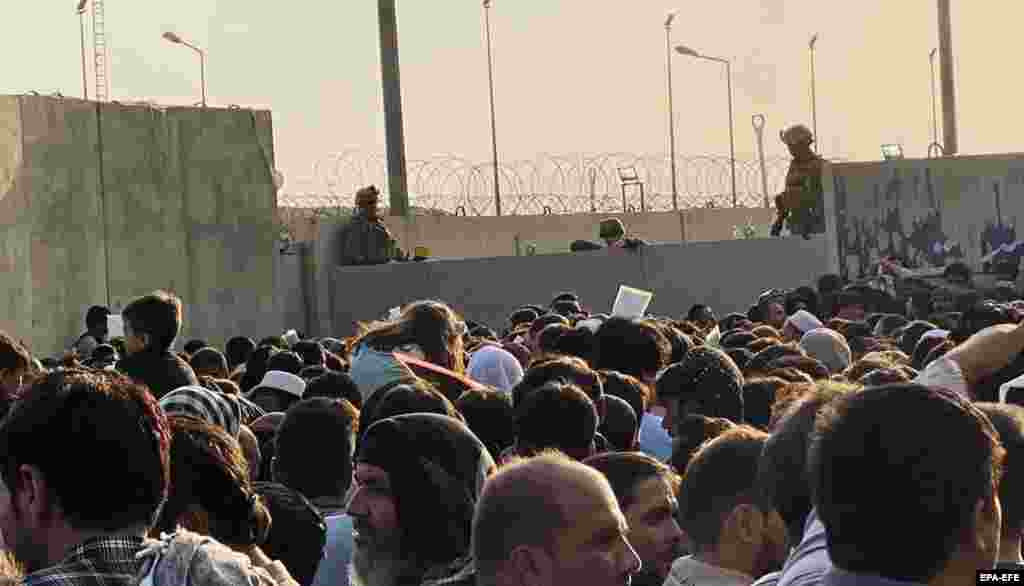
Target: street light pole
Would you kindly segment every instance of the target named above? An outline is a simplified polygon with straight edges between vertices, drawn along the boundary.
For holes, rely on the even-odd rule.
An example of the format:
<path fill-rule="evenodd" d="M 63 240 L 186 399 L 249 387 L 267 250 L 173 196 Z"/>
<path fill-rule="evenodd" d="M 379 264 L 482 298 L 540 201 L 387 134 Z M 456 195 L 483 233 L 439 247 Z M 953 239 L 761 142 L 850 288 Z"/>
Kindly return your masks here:
<path fill-rule="evenodd" d="M 87 77 L 85 27 L 85 16 L 88 0 L 80 0 L 76 9 L 79 16 L 80 24 L 81 48 L 81 60 L 83 91 L 83 99 L 88 101 L 88 84 Z"/>
<path fill-rule="evenodd" d="M 194 45 L 184 40 L 178 35 L 172 32 L 165 32 L 162 37 L 171 43 L 183 45 L 195 51 L 200 56 L 201 82 L 201 104 L 203 108 L 207 108 L 207 97 L 206 86 L 205 67 L 206 55 L 205 51 Z"/>
<path fill-rule="evenodd" d="M 937 49 L 933 49 L 929 55 L 931 75 L 931 87 L 932 109 L 933 141 L 933 145 L 938 143 L 937 100 L 936 83 L 935 60 Z"/>
<path fill-rule="evenodd" d="M 734 131 L 733 110 L 733 97 L 731 79 L 731 61 L 723 58 L 708 56 L 700 53 L 686 46 L 680 45 L 675 48 L 678 54 L 721 63 L 726 66 L 727 82 L 729 123 L 730 151 L 730 162 L 733 207 L 738 207 L 738 196 L 736 178 L 736 165 Z"/>
<path fill-rule="evenodd" d="M 952 32 L 950 0 L 938 0 L 939 46 L 943 118 L 943 129 L 944 135 L 943 148 L 945 155 L 955 155 L 959 152 L 958 141 L 954 71 L 954 59 L 952 41 Z"/>
<path fill-rule="evenodd" d="M 671 27 L 676 15 L 675 11 L 668 14 L 665 22 L 668 95 L 669 117 L 670 158 L 671 180 L 671 187 L 673 210 L 678 211 L 677 169 L 676 163 L 675 123 L 673 96 L 672 66 L 671 57 Z"/>
<path fill-rule="evenodd" d="M 819 37 L 817 33 L 812 36 L 809 43 L 810 57 L 811 89 L 812 123 L 813 133 L 816 140 L 813 144 L 816 152 L 817 150 L 817 140 L 818 136 L 817 117 L 816 84 L 816 72 L 815 63 L 816 43 Z"/>
<path fill-rule="evenodd" d="M 736 173 L 736 162 L 734 132 L 733 99 L 733 95 L 731 81 L 731 62 L 727 60 L 723 60 L 726 66 L 728 99 L 729 128 L 730 146 L 731 184 L 732 188 L 733 208 L 738 207 Z"/>
<path fill-rule="evenodd" d="M 498 156 L 496 132 L 495 93 L 494 86 L 493 63 L 490 19 L 489 17 L 492 0 L 484 0 L 483 2 L 485 21 L 487 48 L 488 70 L 490 98 L 490 108 L 492 139 L 492 155 L 494 179 L 494 193 L 496 216 L 502 216 L 500 188 L 499 163 Z"/>

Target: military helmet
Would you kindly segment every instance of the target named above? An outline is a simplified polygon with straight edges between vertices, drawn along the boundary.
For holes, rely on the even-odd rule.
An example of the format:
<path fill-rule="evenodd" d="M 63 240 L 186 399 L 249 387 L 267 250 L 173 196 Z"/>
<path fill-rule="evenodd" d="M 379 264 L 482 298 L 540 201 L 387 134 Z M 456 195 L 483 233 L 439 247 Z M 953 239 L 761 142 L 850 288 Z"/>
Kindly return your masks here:
<path fill-rule="evenodd" d="M 802 124 L 797 124 L 779 133 L 783 143 L 790 146 L 805 143 L 809 144 L 814 142 L 814 138 L 813 134 L 809 128 Z"/>
<path fill-rule="evenodd" d="M 599 236 L 603 239 L 619 239 L 625 236 L 625 229 L 623 223 L 617 218 L 608 218 L 603 220 L 599 224 Z"/>
<path fill-rule="evenodd" d="M 379 190 L 373 185 L 357 190 L 355 203 L 357 207 L 362 207 L 373 206 L 379 202 Z"/>

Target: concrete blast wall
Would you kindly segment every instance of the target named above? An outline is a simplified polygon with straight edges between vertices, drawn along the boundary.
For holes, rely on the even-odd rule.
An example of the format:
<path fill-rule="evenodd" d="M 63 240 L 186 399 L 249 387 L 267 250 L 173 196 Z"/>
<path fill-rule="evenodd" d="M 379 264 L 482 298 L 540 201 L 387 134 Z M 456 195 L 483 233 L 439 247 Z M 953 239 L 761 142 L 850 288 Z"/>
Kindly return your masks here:
<path fill-rule="evenodd" d="M 133 298 L 160 288 L 176 292 L 187 305 L 182 338 L 201 337 L 220 343 L 233 333 L 273 333 L 281 329 L 274 302 L 274 156 L 270 112 L 116 105 L 43 97 L 9 96 L 0 100 L 0 327 L 28 342 L 39 355 L 63 351 L 84 329 L 84 311 L 92 304 L 109 304 L 116 312 Z"/>
<path fill-rule="evenodd" d="M 620 283 L 655 292 L 650 312 L 658 315 L 683 316 L 693 303 L 710 303 L 718 312 L 745 311 L 760 292 L 769 287 L 792 287 L 812 283 L 817 277 L 837 267 L 823 236 L 806 241 L 800 238 L 739 240 L 709 243 L 653 245 L 634 253 L 608 250 L 574 254 L 435 261 L 368 267 L 327 267 L 326 279 L 322 284 L 316 335 L 351 335 L 354 331 L 354 322 L 380 318 L 392 307 L 421 299 L 439 299 L 447 302 L 467 317 L 498 328 L 506 325 L 509 312 L 526 303 L 547 304 L 558 291 L 575 291 L 592 312 L 609 312 Z"/>

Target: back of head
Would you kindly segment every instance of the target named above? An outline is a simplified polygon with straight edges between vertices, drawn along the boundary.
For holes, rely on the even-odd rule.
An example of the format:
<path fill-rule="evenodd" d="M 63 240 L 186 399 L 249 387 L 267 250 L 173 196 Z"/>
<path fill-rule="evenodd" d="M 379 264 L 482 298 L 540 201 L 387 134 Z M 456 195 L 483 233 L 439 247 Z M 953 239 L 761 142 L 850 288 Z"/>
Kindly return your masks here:
<path fill-rule="evenodd" d="M 767 430 L 772 416 L 772 407 L 775 402 L 777 392 L 789 383 L 785 380 L 774 377 L 762 377 L 747 380 L 743 387 L 744 405 L 744 415 L 747 423 L 759 429 Z"/>
<path fill-rule="evenodd" d="M 274 346 L 261 346 L 253 351 L 247 361 L 245 367 L 245 373 L 239 385 L 243 393 L 246 393 L 259 384 L 268 370 L 267 365 L 270 358 L 279 351 Z"/>
<path fill-rule="evenodd" d="M 803 536 L 806 517 L 811 510 L 811 491 L 810 480 L 807 475 L 807 454 L 818 413 L 830 402 L 846 391 L 839 387 L 819 386 L 786 407 L 784 412 L 780 414 L 762 454 L 758 472 L 758 484 L 765 492 L 765 496 L 777 510 L 785 523 L 792 543 L 798 543 Z"/>
<path fill-rule="evenodd" d="M 294 352 L 288 351 L 281 351 L 271 356 L 267 362 L 267 371 L 277 371 L 286 372 L 298 376 L 304 366 L 304 364 L 300 356 Z"/>
<path fill-rule="evenodd" d="M 225 347 L 225 354 L 230 370 L 233 370 L 239 366 L 246 363 L 249 357 L 256 348 L 255 344 L 252 339 L 240 336 L 230 338 Z"/>
<path fill-rule="evenodd" d="M 333 371 L 329 371 L 309 381 L 303 396 L 305 398 L 323 397 L 333 399 L 345 399 L 357 409 L 362 409 L 362 396 L 352 378 L 346 373 Z"/>
<path fill-rule="evenodd" d="M 220 351 L 212 347 L 204 347 L 192 354 L 189 360 L 190 365 L 197 376 L 209 375 L 218 378 L 226 378 L 229 376 L 227 359 Z"/>
<path fill-rule="evenodd" d="M 671 354 L 671 345 L 661 332 L 651 324 L 638 320 L 614 317 L 603 323 L 596 334 L 595 368 L 601 370 L 613 370 L 636 377 L 642 380 L 651 380 L 667 364 Z"/>
<path fill-rule="evenodd" d="M 699 414 L 711 417 L 723 417 L 738 423 L 743 422 L 743 400 L 742 387 L 744 383 L 743 375 L 729 357 L 721 351 L 707 347 L 700 347 L 691 351 L 683 362 L 670 367 L 658 378 L 656 394 L 660 400 L 670 400 L 677 401 L 686 408 L 681 410 L 680 415 L 691 414 Z"/>
<path fill-rule="evenodd" d="M 553 351 L 563 355 L 574 356 L 582 359 L 589 364 L 592 363 L 596 346 L 596 337 L 594 333 L 587 328 L 578 326 L 564 332 L 554 344 Z"/>
<path fill-rule="evenodd" d="M 527 370 L 522 380 L 513 390 L 513 399 L 514 405 L 517 409 L 524 401 L 526 397 L 536 389 L 551 381 L 562 381 L 574 384 L 584 391 L 594 404 L 598 405 L 603 395 L 603 388 L 600 376 L 581 359 L 570 357 L 559 357 L 536 363 Z"/>
<path fill-rule="evenodd" d="M 629 451 L 635 449 L 639 427 L 639 418 L 628 402 L 616 396 L 606 394 L 603 398 L 605 405 L 605 416 L 599 427 L 599 431 L 609 442 L 616 451 Z"/>
<path fill-rule="evenodd" d="M 160 531 L 170 532 L 197 509 L 207 514 L 210 535 L 219 541 L 230 546 L 243 547 L 260 544 L 265 538 L 270 525 L 270 516 L 262 502 L 256 496 L 250 482 L 248 464 L 238 442 L 220 427 L 191 417 L 174 415 L 169 418 L 173 434 L 171 449 L 171 489 L 156 526 Z"/>
<path fill-rule="evenodd" d="M 598 426 L 598 412 L 592 400 L 574 384 L 549 383 L 532 392 L 516 410 L 517 438 L 517 448 L 520 454 L 527 455 L 550 449 L 557 449 L 579 461 L 593 454 L 594 439 Z"/>
<path fill-rule="evenodd" d="M 312 583 L 322 560 L 327 539 L 327 526 L 324 518 L 305 496 L 293 489 L 281 484 L 266 482 L 256 482 L 254 488 L 268 508 L 273 519 L 268 536 L 261 548 L 268 557 L 283 563 L 293 578 L 300 584 L 306 585 Z"/>
<path fill-rule="evenodd" d="M 566 495 L 577 494 L 590 487 L 611 491 L 608 481 L 594 469 L 556 452 L 548 452 L 529 459 L 522 459 L 502 467 L 486 484 L 475 509 L 472 526 L 472 553 L 482 585 L 493 583 L 514 550 L 524 545 L 551 551 L 555 548 L 558 534 L 570 528 L 575 521 L 568 511 Z"/>
<path fill-rule="evenodd" d="M 599 374 L 601 378 L 605 395 L 613 395 L 627 401 L 639 419 L 646 413 L 651 401 L 650 392 L 646 386 L 634 377 L 614 371 L 601 371 Z"/>
<path fill-rule="evenodd" d="M 548 353 L 556 351 L 556 346 L 561 337 L 573 329 L 565 324 L 556 323 L 547 326 L 538 334 L 536 346 L 539 352 Z"/>
<path fill-rule="evenodd" d="M 318 342 L 311 340 L 303 340 L 293 346 L 292 351 L 298 354 L 305 366 L 324 366 L 325 360 L 325 352 L 323 347 Z"/>
<path fill-rule="evenodd" d="M 106 306 L 92 306 L 87 311 L 85 319 L 86 327 L 90 330 L 101 328 L 106 326 L 108 316 L 111 315 L 111 311 Z"/>
<path fill-rule="evenodd" d="M 673 448 L 670 461 L 674 469 L 684 473 L 689 463 L 700 447 L 706 442 L 717 437 L 737 425 L 729 420 L 722 418 L 712 418 L 700 415 L 690 415 L 675 426 L 679 436 L 673 440 Z"/>
<path fill-rule="evenodd" d="M 348 401 L 336 399 L 320 398 L 304 399 L 290 408 L 276 432 L 276 457 L 273 465 L 274 479 L 296 490 L 311 499 L 323 497 L 341 498 L 348 492 L 352 476 L 352 461 L 359 414 Z M 330 465 L 313 456 L 325 446 L 330 446 Z"/>
<path fill-rule="evenodd" d="M 962 545 L 974 543 L 978 507 L 982 500 L 991 498 L 997 484 L 1003 451 L 990 421 L 974 406 L 954 392 L 912 385 L 892 385 L 862 390 L 832 402 L 819 418 L 809 457 L 814 504 L 826 530 L 831 559 L 837 567 L 855 573 L 879 575 L 892 580 L 927 582 L 942 572 Z M 899 518 L 902 531 L 879 530 Z"/>
<path fill-rule="evenodd" d="M 170 432 L 166 417 L 147 389 L 111 372 L 70 369 L 47 374 L 26 389 L 0 427 L 0 453 L 4 457 L 0 474 L 13 499 L 23 488 L 22 466 L 35 466 L 45 479 L 46 488 L 56 499 L 56 506 L 66 523 L 75 529 L 85 531 L 139 530 L 151 526 L 170 482 L 169 461 Z M 105 489 L 98 491 L 82 490 L 83 479 L 103 479 Z"/>
<path fill-rule="evenodd" d="M 999 487 L 999 494 L 1002 511 L 1002 534 L 1016 540 L 1024 527 L 1024 495 L 1021 491 L 1024 480 L 1024 429 L 1024 406 L 989 403 L 977 403 L 976 406 L 987 416 L 998 433 L 1000 442 L 1006 452 Z"/>
<path fill-rule="evenodd" d="M 198 339 L 192 339 L 184 344 L 183 349 L 186 355 L 190 356 L 194 354 L 200 350 L 204 348 L 210 347 L 208 343 L 204 340 Z"/>
<path fill-rule="evenodd" d="M 388 390 L 382 395 L 370 414 L 368 426 L 379 420 L 404 414 L 423 413 L 433 413 L 459 419 L 463 418 L 450 400 L 429 384 L 425 382 L 410 384 L 400 384 Z"/>
<path fill-rule="evenodd" d="M 758 504 L 760 497 L 756 492 L 756 473 L 761 452 L 768 437 L 766 433 L 744 425 L 729 430 L 703 445 L 697 452 L 687 466 L 680 492 L 679 505 L 679 515 L 683 529 L 690 537 L 698 553 L 712 549 L 718 544 L 723 524 L 733 509 L 743 503 Z"/>
<path fill-rule="evenodd" d="M 927 332 L 938 328 L 933 323 L 922 321 L 914 321 L 903 327 L 898 341 L 899 349 L 908 355 L 912 355 L 917 344 L 921 337 Z"/>
<path fill-rule="evenodd" d="M 163 352 L 169 349 L 172 345 L 180 330 L 182 321 L 182 302 L 175 294 L 163 291 L 157 291 L 152 294 L 136 299 L 127 305 L 122 312 L 125 325 L 137 336 L 144 335 L 148 337 L 147 349 Z"/>
<path fill-rule="evenodd" d="M 506 393 L 475 389 L 464 392 L 454 404 L 465 420 L 468 427 L 479 437 L 493 457 L 497 458 L 506 449 L 514 445 L 516 432 L 515 413 L 510 396 Z"/>

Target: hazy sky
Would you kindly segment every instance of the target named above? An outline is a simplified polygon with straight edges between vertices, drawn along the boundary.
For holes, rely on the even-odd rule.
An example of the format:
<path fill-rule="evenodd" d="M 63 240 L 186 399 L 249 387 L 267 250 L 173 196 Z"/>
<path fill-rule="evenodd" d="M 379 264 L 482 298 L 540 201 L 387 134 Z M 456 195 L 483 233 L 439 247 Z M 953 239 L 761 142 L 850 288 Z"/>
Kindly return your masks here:
<path fill-rule="evenodd" d="M 931 133 L 929 50 L 936 45 L 936 0 L 721 0 L 700 3 L 681 0 L 496 0 L 492 13 L 500 153 L 506 159 L 532 158 L 537 153 L 615 152 L 660 153 L 668 151 L 664 19 L 667 9 L 682 9 L 674 28 L 674 42 L 734 60 L 737 157 L 756 151 L 750 115 L 763 112 L 768 118 L 768 153 L 782 154 L 777 131 L 786 124 L 810 121 L 808 38 L 818 31 L 818 140 L 824 154 L 877 160 L 881 143 L 902 141 L 909 157 L 924 155 Z M 175 2 L 106 0 L 107 27 L 112 54 L 111 91 L 113 100 L 147 99 L 174 104 L 199 101 L 198 63 L 193 52 L 160 39 L 163 30 L 173 30 L 209 51 L 208 80 L 210 103 L 272 108 L 276 130 L 276 156 L 290 182 L 309 173 L 314 161 L 350 147 L 382 152 L 384 143 L 376 1 L 325 1 L 179 0 Z M 490 134 L 482 8 L 478 0 L 400 0 L 398 9 L 407 154 L 412 159 L 450 152 L 480 161 L 490 159 Z M 1017 0 L 953 1 L 961 148 L 964 153 L 1017 151 L 1024 123 L 1018 110 L 1024 79 L 1009 53 L 1024 18 L 1024 3 Z M 53 92 L 81 96 L 79 32 L 74 0 L 19 2 L 15 18 L 0 36 L 0 54 L 5 55 L 0 93 Z M 679 154 L 725 154 L 729 151 L 723 66 L 677 56 L 673 59 Z"/>

